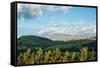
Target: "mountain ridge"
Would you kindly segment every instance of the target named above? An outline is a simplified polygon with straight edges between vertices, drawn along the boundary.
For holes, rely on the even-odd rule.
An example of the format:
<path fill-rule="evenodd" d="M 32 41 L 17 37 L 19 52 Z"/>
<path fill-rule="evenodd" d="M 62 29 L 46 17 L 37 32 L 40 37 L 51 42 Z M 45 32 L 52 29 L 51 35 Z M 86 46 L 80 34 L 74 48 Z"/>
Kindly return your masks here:
<path fill-rule="evenodd" d="M 47 38 L 42 37 L 33 35 L 25 35 L 27 36 L 22 36 L 19 38 L 18 39 L 17 45 L 17 49 L 25 49 L 30 48 L 34 49 L 41 48 L 46 49 L 59 48 L 63 50 L 66 49 L 64 50 L 68 49 L 67 50 L 71 48 L 72 51 L 74 47 L 74 50 L 77 50 L 78 49 L 79 51 L 79 49 L 82 45 L 83 43 L 85 46 L 85 43 L 88 44 L 92 42 L 95 42 L 95 40 L 91 40 L 87 39 L 89 40 L 86 39 L 82 40 L 82 39 L 67 41 L 60 41 L 58 40 L 54 41 L 56 40 L 51 40 Z M 77 49 L 75 49 L 75 48 L 76 48 Z"/>

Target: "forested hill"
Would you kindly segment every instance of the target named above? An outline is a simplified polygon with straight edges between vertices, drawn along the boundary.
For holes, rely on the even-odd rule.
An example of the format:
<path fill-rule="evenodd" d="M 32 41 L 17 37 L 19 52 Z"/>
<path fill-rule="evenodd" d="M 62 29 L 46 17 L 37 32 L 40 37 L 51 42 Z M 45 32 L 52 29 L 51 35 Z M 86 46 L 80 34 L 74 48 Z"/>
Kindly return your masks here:
<path fill-rule="evenodd" d="M 17 43 L 18 47 L 22 48 L 31 47 L 31 48 L 34 47 L 47 47 L 45 46 L 50 45 L 51 42 L 52 44 L 52 40 L 38 36 L 30 35 L 26 35 L 28 36 L 23 36 L 19 38 L 18 39 L 18 45 Z"/>
<path fill-rule="evenodd" d="M 58 48 L 64 50 L 70 50 L 74 51 L 72 50 L 77 51 L 79 50 L 82 45 L 83 47 L 83 43 L 86 47 L 87 46 L 89 45 L 90 48 L 91 46 L 89 44 L 90 43 L 91 45 L 91 42 L 96 42 L 96 40 L 91 40 L 87 39 L 89 40 L 86 39 L 82 40 L 84 39 L 80 40 L 82 39 L 77 40 L 65 41 L 53 41 L 47 38 L 42 37 L 33 35 L 26 35 L 28 36 L 23 36 L 19 38 L 18 37 L 17 45 L 17 49 L 25 49 L 29 48 L 34 49 L 40 48 L 47 49 Z M 93 45 L 92 46 L 93 47 L 94 46 L 95 48 L 96 44 L 95 44 Z"/>

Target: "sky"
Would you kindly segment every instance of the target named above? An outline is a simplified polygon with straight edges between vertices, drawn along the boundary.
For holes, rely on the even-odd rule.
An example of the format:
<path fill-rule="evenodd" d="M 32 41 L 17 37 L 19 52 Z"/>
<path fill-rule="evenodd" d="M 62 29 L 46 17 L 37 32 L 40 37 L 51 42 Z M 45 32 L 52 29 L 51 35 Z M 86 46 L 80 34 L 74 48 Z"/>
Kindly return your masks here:
<path fill-rule="evenodd" d="M 64 34 L 73 35 L 86 36 L 90 37 L 92 36 L 96 36 L 96 8 L 88 7 L 82 7 L 68 6 L 64 6 L 50 5 L 30 4 L 25 4 L 19 3 L 17 6 L 17 37 L 19 37 L 25 35 L 37 35 L 42 36 L 44 34 Z"/>

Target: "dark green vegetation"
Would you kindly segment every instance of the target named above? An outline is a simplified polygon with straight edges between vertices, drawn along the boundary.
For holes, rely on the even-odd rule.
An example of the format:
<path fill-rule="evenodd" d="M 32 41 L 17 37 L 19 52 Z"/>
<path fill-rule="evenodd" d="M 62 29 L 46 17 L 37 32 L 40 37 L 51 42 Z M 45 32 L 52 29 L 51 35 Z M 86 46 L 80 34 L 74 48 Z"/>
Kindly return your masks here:
<path fill-rule="evenodd" d="M 63 41 L 53 41 L 49 39 L 37 36 L 31 35 L 29 36 L 23 36 L 18 39 L 17 46 L 18 44 L 17 49 L 17 64 L 34 64 L 49 63 L 65 62 L 85 61 L 92 60 L 96 60 L 96 40 L 79 40 Z"/>

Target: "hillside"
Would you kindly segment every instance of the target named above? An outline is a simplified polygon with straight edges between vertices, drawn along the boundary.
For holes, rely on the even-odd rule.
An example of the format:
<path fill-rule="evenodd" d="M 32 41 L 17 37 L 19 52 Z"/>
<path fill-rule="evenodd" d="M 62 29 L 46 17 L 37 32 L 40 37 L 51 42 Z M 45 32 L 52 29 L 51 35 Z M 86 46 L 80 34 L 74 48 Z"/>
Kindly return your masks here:
<path fill-rule="evenodd" d="M 17 42 L 18 46 L 19 49 L 24 49 L 29 47 L 30 48 L 34 47 L 32 48 L 37 47 L 45 47 L 51 44 L 52 40 L 45 38 L 37 36 L 31 35 L 26 35 L 28 36 L 23 36 L 19 38 L 18 39 L 18 44 Z"/>
<path fill-rule="evenodd" d="M 91 40 L 87 39 L 83 39 L 85 40 L 81 39 L 77 40 L 65 41 L 53 41 L 47 38 L 41 37 L 39 36 L 30 35 L 26 36 L 23 36 L 19 38 L 18 39 L 18 44 L 17 49 L 25 49 L 29 48 L 33 49 L 42 48 L 46 50 L 49 49 L 58 48 L 64 51 L 68 50 L 69 51 L 79 51 L 82 46 L 85 45 L 83 46 L 87 46 L 91 47 L 91 45 L 89 44 L 93 43 L 92 47 L 95 47 L 96 45 L 96 40 L 93 40 L 89 39 Z"/>

